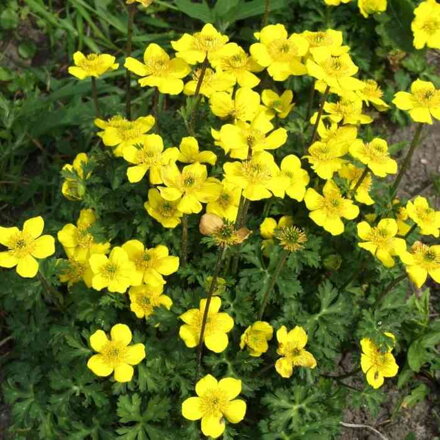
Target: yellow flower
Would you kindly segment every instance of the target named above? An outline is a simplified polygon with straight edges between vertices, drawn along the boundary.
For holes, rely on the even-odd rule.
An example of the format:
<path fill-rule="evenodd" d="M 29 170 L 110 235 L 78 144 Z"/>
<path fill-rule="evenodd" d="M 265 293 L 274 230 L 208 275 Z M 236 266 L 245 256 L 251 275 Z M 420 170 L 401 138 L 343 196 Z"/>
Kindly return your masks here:
<path fill-rule="evenodd" d="M 280 171 L 274 160 L 273 156 L 269 153 L 264 151 L 258 151 L 249 160 L 241 162 L 228 162 L 224 164 L 225 182 L 235 185 L 243 190 L 243 196 L 250 200 L 255 201 L 271 197 L 273 193 L 276 197 L 282 197 L 287 185 L 280 177 Z"/>
<path fill-rule="evenodd" d="M 298 326 L 288 332 L 285 326 L 282 326 L 277 332 L 277 339 L 279 344 L 277 352 L 282 357 L 277 360 L 275 366 L 276 370 L 282 377 L 287 378 L 291 377 L 294 367 L 302 367 L 314 369 L 317 364 L 313 355 L 304 348 L 307 343 L 307 335 L 305 331 L 302 327 Z"/>
<path fill-rule="evenodd" d="M 406 208 L 408 215 L 420 228 L 420 233 L 423 235 L 432 235 L 437 238 L 439 237 L 440 229 L 440 212 L 430 207 L 427 199 L 421 196 L 417 196 L 413 202 L 408 201 Z"/>
<path fill-rule="evenodd" d="M 94 355 L 87 361 L 87 366 L 92 372 L 98 376 L 105 377 L 111 375 L 114 371 L 114 379 L 118 382 L 128 382 L 132 379 L 134 371 L 132 365 L 138 365 L 146 356 L 144 344 L 140 343 L 129 345 L 132 339 L 132 333 L 128 326 L 124 324 L 115 324 L 110 331 L 111 338 L 110 341 L 104 331 L 98 330 L 89 337 L 90 346 L 98 353 Z"/>
<path fill-rule="evenodd" d="M 304 156 L 309 162 L 312 168 L 318 176 L 325 180 L 332 179 L 335 172 L 339 170 L 346 162 L 346 161 L 340 157 L 345 155 L 345 151 L 342 150 L 338 144 L 316 141 L 308 148 L 309 155 Z"/>
<path fill-rule="evenodd" d="M 221 191 L 221 184 L 216 178 L 208 177 L 206 166 L 199 163 L 194 163 L 183 168 L 181 173 L 175 164 L 171 164 L 163 170 L 162 175 L 163 181 L 166 187 L 159 187 L 161 195 L 164 199 L 171 201 L 179 201 L 177 206 L 178 210 L 186 214 L 199 213 L 202 209 L 202 203 L 207 203 L 217 199 Z"/>
<path fill-rule="evenodd" d="M 375 389 L 379 388 L 384 382 L 384 377 L 395 377 L 398 371 L 398 366 L 393 355 L 391 353 L 393 347 L 387 346 L 385 351 L 381 351 L 379 347 L 378 348 L 370 338 L 363 338 L 360 342 L 362 347 L 361 362 L 361 366 L 362 370 L 366 375 L 367 382 Z M 394 336 L 390 333 L 384 333 L 394 340 Z"/>
<path fill-rule="evenodd" d="M 130 121 L 118 115 L 111 118 L 107 121 L 101 119 L 97 119 L 94 121 L 95 125 L 104 130 L 96 134 L 102 139 L 105 146 L 114 147 L 113 154 L 118 157 L 123 156 L 124 149 L 129 146 L 133 146 L 142 142 L 144 135 L 155 125 L 155 118 L 151 115 L 143 117 L 140 117 L 133 121 Z"/>
<path fill-rule="evenodd" d="M 364 242 L 358 243 L 358 246 L 368 251 L 383 263 L 385 267 L 393 267 L 395 263 L 393 256 L 401 256 L 406 250 L 406 243 L 404 239 L 396 237 L 398 230 L 397 224 L 395 220 L 390 218 L 386 218 L 379 221 L 378 225 L 375 227 L 371 227 L 366 221 L 360 222 L 357 226 L 357 231 L 358 235 Z"/>
<path fill-rule="evenodd" d="M 169 201 L 163 198 L 158 190 L 154 188 L 148 191 L 148 201 L 144 203 L 144 207 L 150 216 L 152 217 L 160 223 L 166 228 L 174 228 L 180 224 L 183 213 L 176 208 L 180 201 Z"/>
<path fill-rule="evenodd" d="M 401 260 L 405 265 L 406 270 L 410 278 L 416 285 L 419 289 L 424 284 L 429 274 L 436 283 L 440 283 L 440 245 L 429 246 L 417 241 L 412 246 L 409 251 L 400 255 Z"/>
<path fill-rule="evenodd" d="M 216 353 L 220 353 L 225 350 L 229 342 L 227 333 L 234 327 L 234 320 L 226 313 L 218 313 L 221 306 L 221 299 L 217 296 L 213 296 L 211 302 L 208 313 L 207 321 L 204 334 L 204 344 L 210 350 Z M 181 315 L 180 318 L 184 323 L 180 328 L 179 335 L 187 347 L 192 348 L 196 347 L 199 342 L 200 335 L 203 316 L 207 300 L 203 298 L 200 302 L 199 309 L 191 309 Z"/>
<path fill-rule="evenodd" d="M 246 121 L 250 121 L 254 119 L 261 110 L 260 105 L 260 95 L 249 88 L 241 88 L 237 90 L 234 99 L 233 99 L 231 94 L 226 92 L 216 92 L 211 95 L 210 100 L 210 107 L 213 114 L 221 118 L 231 117 L 235 120 Z"/>
<path fill-rule="evenodd" d="M 154 309 L 163 306 L 169 310 L 172 305 L 172 301 L 171 298 L 163 294 L 163 285 L 158 285 L 154 286 L 146 284 L 142 284 L 144 285 L 131 287 L 129 290 L 130 306 L 130 310 L 134 312 L 138 318 L 147 318 L 154 313 Z"/>
<path fill-rule="evenodd" d="M 163 183 L 161 173 L 164 168 L 171 163 L 175 163 L 179 154 L 179 150 L 175 147 L 164 149 L 163 141 L 160 135 L 154 134 L 143 136 L 139 144 L 128 146 L 124 149 L 123 154 L 125 161 L 135 165 L 127 168 L 127 174 L 128 180 L 132 183 L 137 183 L 143 178 L 148 170 L 150 183 L 155 185 Z"/>
<path fill-rule="evenodd" d="M 395 174 L 397 171 L 397 162 L 389 156 L 388 146 L 385 140 L 378 138 L 374 138 L 371 142 L 365 143 L 360 140 L 355 141 L 351 146 L 349 150 L 351 155 L 366 165 L 373 173 L 375 176 L 384 177 L 389 174 Z"/>
<path fill-rule="evenodd" d="M 202 95 L 210 98 L 213 93 L 218 92 L 231 91 L 235 82 L 234 76 L 227 72 L 215 71 L 209 68 L 207 68 L 205 72 L 199 92 Z M 203 69 L 196 69 L 192 75 L 192 79 L 185 84 L 184 90 L 184 94 L 189 95 L 194 95 L 196 90 L 199 79 Z"/>
<path fill-rule="evenodd" d="M 321 142 L 327 143 L 333 148 L 337 148 L 344 152 L 344 154 L 348 153 L 350 145 L 354 142 L 357 137 L 357 128 L 353 126 L 347 125 L 343 126 L 339 126 L 335 123 L 328 126 L 321 124 L 318 128 L 318 133 L 320 137 Z"/>
<path fill-rule="evenodd" d="M 204 26 L 200 32 L 197 32 L 192 35 L 185 33 L 179 40 L 170 42 L 173 48 L 177 53 L 177 56 L 183 59 L 190 64 L 202 63 L 207 57 L 210 63 L 213 63 L 219 55 L 220 49 L 224 48 L 229 39 L 227 36 L 220 33 L 216 30 L 212 24 L 209 23 Z"/>
<path fill-rule="evenodd" d="M 126 4 L 130 4 L 139 3 L 146 8 L 152 4 L 154 0 L 126 0 Z"/>
<path fill-rule="evenodd" d="M 306 187 L 310 180 L 308 172 L 301 168 L 301 161 L 296 155 L 291 154 L 284 157 L 280 164 L 281 176 L 286 179 L 286 186 L 282 186 L 282 188 L 289 197 L 298 201 L 302 201 L 306 191 Z"/>
<path fill-rule="evenodd" d="M 79 79 L 82 80 L 88 77 L 99 77 L 108 71 L 117 69 L 120 65 L 115 62 L 115 57 L 107 54 L 90 54 L 86 56 L 79 51 L 74 53 L 73 58 L 75 66 L 71 66 L 67 69 L 69 73 Z"/>
<path fill-rule="evenodd" d="M 360 124 L 370 124 L 373 120 L 371 117 L 362 113 L 362 100 L 359 99 L 353 100 L 342 98 L 338 102 L 334 103 L 326 102 L 324 105 L 324 111 L 328 113 L 328 117 L 332 122 L 357 125 Z"/>
<path fill-rule="evenodd" d="M 197 139 L 193 137 L 184 137 L 181 141 L 179 148 L 179 154 L 177 158 L 178 161 L 184 163 L 207 163 L 211 165 L 215 165 L 217 158 L 214 152 L 208 151 L 199 151 L 199 147 Z"/>
<path fill-rule="evenodd" d="M 280 24 L 266 26 L 258 33 L 254 34 L 260 42 L 251 45 L 250 50 L 252 56 L 260 66 L 267 67 L 268 74 L 276 81 L 284 81 L 291 75 L 303 75 L 307 73 L 307 69 L 300 59 L 308 52 L 308 43 L 306 39 L 299 34 L 292 34 L 289 38 L 285 26 Z"/>
<path fill-rule="evenodd" d="M 256 63 L 241 47 L 234 43 L 230 43 L 219 50 L 215 59 L 213 59 L 211 63 L 213 67 L 221 71 L 233 75 L 237 83 L 241 87 L 253 88 L 259 84 L 261 80 L 252 72 L 260 72 L 263 68 Z"/>
<path fill-rule="evenodd" d="M 16 227 L 0 227 L 0 244 L 9 249 L 0 253 L 0 267 L 11 268 L 16 267 L 17 274 L 25 278 L 32 278 L 36 276 L 38 271 L 39 265 L 37 259 L 43 259 L 55 253 L 55 241 L 53 237 L 49 235 L 41 235 L 44 228 L 44 221 L 42 217 L 38 216 L 26 220 L 23 225 L 23 230 L 20 230 Z"/>
<path fill-rule="evenodd" d="M 425 47 L 425 45 L 430 48 L 436 49 L 440 49 L 440 4 L 435 0 L 427 0 L 420 3 L 414 10 L 415 17 L 411 25 L 414 36 L 413 44 L 416 49 L 421 49 Z"/>
<path fill-rule="evenodd" d="M 362 88 L 362 81 L 352 77 L 358 72 L 358 68 L 353 62 L 348 52 L 348 46 L 342 46 L 340 47 L 320 47 L 310 50 L 312 57 L 308 59 L 306 64 L 308 73 L 310 75 L 318 80 L 322 81 L 331 88 L 333 92 L 342 95 L 348 91 L 356 90 Z"/>
<path fill-rule="evenodd" d="M 222 181 L 222 188 L 220 193 L 217 199 L 213 201 L 208 203 L 206 208 L 206 212 L 218 215 L 220 217 L 231 221 L 235 221 L 237 217 L 238 210 L 241 193 L 241 189 L 240 188 Z"/>
<path fill-rule="evenodd" d="M 294 103 L 292 103 L 293 96 L 293 92 L 290 90 L 286 90 L 280 95 L 273 91 L 268 89 L 263 90 L 261 97 L 263 103 L 267 108 L 266 113 L 272 117 L 277 116 L 282 119 L 286 118 L 294 106 Z"/>
<path fill-rule="evenodd" d="M 218 134 L 217 144 L 222 148 L 233 158 L 242 159 L 246 159 L 250 154 L 260 151 L 277 149 L 286 143 L 287 139 L 287 131 L 283 128 L 274 129 L 274 126 L 263 112 L 257 115 L 250 124 L 242 121 L 238 121 L 234 124 L 226 124 L 222 126 Z M 212 132 L 214 139 L 218 133 Z"/>
<path fill-rule="evenodd" d="M 60 282 L 67 283 L 69 287 L 81 281 L 85 283 L 88 288 L 92 288 L 92 283 L 93 273 L 90 267 L 88 260 L 75 260 L 73 259 L 63 260 L 59 259 L 61 260 L 57 260 L 57 265 L 61 266 L 60 271 L 58 275 Z"/>
<path fill-rule="evenodd" d="M 85 209 L 80 211 L 79 217 L 77 221 L 77 225 L 71 224 L 67 224 L 58 232 L 57 236 L 58 240 L 63 246 L 67 256 L 72 259 L 80 261 L 88 260 L 92 254 L 103 254 L 107 253 L 110 247 L 110 242 L 100 243 L 96 242 L 90 230 L 96 221 L 96 217 L 94 211 L 91 209 Z"/>
<path fill-rule="evenodd" d="M 408 219 L 408 215 L 407 211 L 405 207 L 401 206 L 398 210 L 396 214 L 396 220 L 398 227 L 398 235 L 404 236 L 408 233 L 411 228 L 411 226 L 405 221 Z M 393 202 L 393 204 L 400 203 L 396 198 Z"/>
<path fill-rule="evenodd" d="M 374 200 L 370 197 L 369 191 L 372 185 L 372 176 L 368 173 L 358 187 L 354 196 L 357 202 L 369 205 L 374 204 Z M 349 186 L 350 190 L 354 189 L 357 183 L 361 177 L 364 170 L 355 166 L 351 164 L 345 164 L 338 172 L 339 176 L 349 181 Z"/>
<path fill-rule="evenodd" d="M 318 194 L 314 189 L 308 187 L 304 199 L 306 206 L 310 211 L 309 216 L 315 223 L 322 227 L 333 235 L 341 235 L 344 231 L 344 224 L 341 219 L 343 217 L 351 220 L 357 217 L 359 213 L 359 208 L 350 200 L 343 198 L 337 185 L 332 180 L 328 180 L 324 186 L 323 191 L 323 195 Z"/>
<path fill-rule="evenodd" d="M 187 63 L 182 59 L 177 57 L 172 59 L 169 56 L 159 45 L 151 42 L 146 49 L 143 56 L 144 64 L 134 58 L 128 57 L 125 62 L 124 66 L 130 71 L 141 77 L 138 81 L 141 86 L 157 87 L 161 93 L 175 95 L 182 92 L 184 84 L 181 78 L 187 76 L 191 69 Z"/>
<path fill-rule="evenodd" d="M 92 286 L 94 289 L 99 291 L 106 287 L 110 293 L 111 292 L 125 293 L 129 286 L 141 284 L 139 278 L 135 270 L 135 266 L 129 257 L 126 251 L 120 247 L 113 248 L 108 257 L 103 254 L 93 254 L 89 259 L 89 263 L 93 273 Z"/>
<path fill-rule="evenodd" d="M 352 0 L 324 0 L 324 3 L 328 6 L 338 6 L 342 3 L 348 3 Z"/>
<path fill-rule="evenodd" d="M 312 31 L 304 31 L 301 35 L 308 41 L 309 45 L 309 50 L 319 47 L 338 47 L 342 45 L 343 39 L 343 35 L 341 31 L 330 29 L 325 30 L 327 31 L 310 32 Z"/>
<path fill-rule="evenodd" d="M 282 216 L 278 222 L 274 219 L 270 217 L 265 218 L 263 222 L 260 225 L 260 233 L 262 237 L 266 239 L 272 239 L 275 235 L 275 230 L 278 229 L 288 227 L 293 225 L 293 218 L 290 216 Z"/>
<path fill-rule="evenodd" d="M 411 84 L 411 93 L 405 92 L 397 92 L 392 102 L 401 110 L 408 111 L 412 119 L 417 122 L 432 124 L 432 118 L 436 119 L 440 119 L 440 90 L 435 88 L 434 83 L 427 81 L 423 81 L 418 79 Z"/>
<path fill-rule="evenodd" d="M 208 374 L 197 382 L 195 389 L 198 397 L 191 397 L 185 400 L 182 404 L 182 414 L 186 419 L 194 421 L 201 419 L 201 428 L 204 435 L 213 438 L 217 438 L 221 436 L 225 429 L 225 419 L 234 424 L 240 422 L 244 418 L 246 411 L 246 402 L 240 399 L 234 399 L 240 394 L 242 386 L 241 380 L 230 378 L 224 378 L 218 381 L 212 376 Z"/>
<path fill-rule="evenodd" d="M 378 111 L 384 111 L 389 108 L 388 104 L 382 99 L 383 93 L 376 81 L 372 80 L 362 80 L 363 86 L 361 89 L 355 91 L 356 96 L 367 104 L 367 107 L 371 102 L 375 107 Z"/>
<path fill-rule="evenodd" d="M 363 16 L 363 17 L 368 18 L 369 15 L 386 11 L 387 7 L 387 0 L 358 0 L 358 6 L 360 11 Z"/>
<path fill-rule="evenodd" d="M 162 244 L 150 249 L 145 248 L 143 244 L 138 240 L 130 240 L 122 245 L 122 249 L 126 252 L 130 261 L 134 263 L 133 273 L 132 276 L 134 280 L 133 286 L 139 285 L 143 282 L 152 286 L 160 286 L 165 284 L 166 282 L 163 276 L 168 276 L 177 271 L 179 267 L 179 257 L 175 256 L 170 256 L 168 248 Z"/>
<path fill-rule="evenodd" d="M 248 347 L 250 356 L 256 357 L 260 356 L 267 351 L 269 347 L 267 342 L 272 339 L 273 335 L 273 330 L 272 326 L 268 323 L 263 321 L 257 321 L 250 325 L 241 336 L 240 341 L 240 348 L 242 349 L 246 346 Z"/>
<path fill-rule="evenodd" d="M 85 193 L 85 180 L 90 177 L 90 173 L 85 173 L 83 169 L 87 164 L 89 160 L 86 153 L 80 153 L 76 155 L 76 156 L 72 164 L 65 164 L 62 169 L 63 171 L 67 171 L 76 175 L 75 177 L 69 177 L 64 180 L 61 191 L 64 196 L 69 200 L 74 201 L 82 200 Z"/>

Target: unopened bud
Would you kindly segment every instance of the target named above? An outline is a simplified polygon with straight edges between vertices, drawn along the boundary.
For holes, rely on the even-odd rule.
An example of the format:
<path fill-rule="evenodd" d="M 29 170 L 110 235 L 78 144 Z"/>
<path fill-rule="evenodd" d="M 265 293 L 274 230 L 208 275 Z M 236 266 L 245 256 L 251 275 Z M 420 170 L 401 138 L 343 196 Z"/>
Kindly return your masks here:
<path fill-rule="evenodd" d="M 214 214 L 207 213 L 201 216 L 199 226 L 199 230 L 202 235 L 210 236 L 214 234 L 220 230 L 224 226 L 224 221 L 218 216 Z"/>

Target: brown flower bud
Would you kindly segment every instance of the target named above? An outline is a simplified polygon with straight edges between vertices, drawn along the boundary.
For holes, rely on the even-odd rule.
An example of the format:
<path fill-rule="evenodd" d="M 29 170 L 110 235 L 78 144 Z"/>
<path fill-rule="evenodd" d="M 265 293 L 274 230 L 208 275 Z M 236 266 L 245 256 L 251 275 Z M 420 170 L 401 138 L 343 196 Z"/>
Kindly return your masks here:
<path fill-rule="evenodd" d="M 199 226 L 199 230 L 202 235 L 210 236 L 219 231 L 224 225 L 224 221 L 218 216 L 214 214 L 207 213 L 201 216 Z"/>
<path fill-rule="evenodd" d="M 236 244 L 240 244 L 248 238 L 252 231 L 245 227 L 243 227 L 241 228 L 235 232 L 236 240 Z"/>

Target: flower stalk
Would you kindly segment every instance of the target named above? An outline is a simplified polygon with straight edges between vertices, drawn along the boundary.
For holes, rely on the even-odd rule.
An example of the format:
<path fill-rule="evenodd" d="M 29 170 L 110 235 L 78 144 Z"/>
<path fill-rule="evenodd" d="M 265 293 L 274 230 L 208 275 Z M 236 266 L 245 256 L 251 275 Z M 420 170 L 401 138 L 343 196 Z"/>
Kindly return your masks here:
<path fill-rule="evenodd" d="M 225 246 L 220 246 L 218 250 L 217 258 L 210 286 L 207 295 L 207 299 L 202 320 L 197 350 L 197 359 L 196 378 L 198 378 L 202 360 L 203 356 L 203 344 L 205 331 L 209 312 L 209 309 L 213 295 L 217 285 L 217 282 L 225 255 L 227 247 Z"/>
<path fill-rule="evenodd" d="M 286 262 L 289 252 L 285 249 L 283 249 L 279 259 L 276 267 L 270 278 L 269 282 L 264 293 L 262 303 L 258 317 L 258 320 L 261 321 L 268 303 L 269 298 L 270 294 L 274 287 L 280 273 Z"/>
<path fill-rule="evenodd" d="M 127 33 L 126 58 L 130 57 L 132 52 L 132 40 L 134 17 L 136 12 L 136 8 L 135 4 L 127 5 L 128 18 Z M 126 69 L 126 113 L 127 119 L 131 120 L 131 74 L 130 70 Z"/>
<path fill-rule="evenodd" d="M 391 190 L 391 194 L 394 196 L 396 193 L 400 183 L 405 173 L 411 162 L 412 157 L 418 145 L 419 145 L 421 133 L 424 125 L 423 123 L 419 123 L 416 129 L 414 136 L 407 154 L 404 160 L 401 168 L 392 186 Z"/>
<path fill-rule="evenodd" d="M 318 128 L 322 115 L 324 108 L 325 103 L 328 95 L 329 94 L 330 86 L 327 86 L 322 97 L 316 121 L 313 129 L 312 136 L 310 142 L 311 146 L 314 142 L 316 138 Z"/>
<path fill-rule="evenodd" d="M 263 19 L 262 23 L 262 27 L 265 27 L 268 23 L 268 21 L 270 13 L 270 0 L 265 0 L 265 6 Z"/>
<path fill-rule="evenodd" d="M 200 73 L 196 87 L 194 95 L 195 100 L 194 105 L 190 119 L 189 124 L 189 129 L 191 136 L 194 132 L 195 121 L 199 104 L 201 99 L 200 92 L 202 85 L 209 63 L 207 54 L 202 64 Z"/>
<path fill-rule="evenodd" d="M 350 196 L 352 196 L 356 194 L 356 192 L 367 176 L 370 170 L 369 170 L 368 166 L 366 166 L 363 171 L 363 172 L 360 177 L 356 183 L 354 187 L 350 192 Z"/>
<path fill-rule="evenodd" d="M 406 278 L 407 278 L 407 274 L 403 273 L 398 277 L 391 281 L 385 289 L 381 292 L 377 298 L 375 303 L 375 307 L 376 307 L 381 303 L 385 296 L 393 290 L 400 282 Z"/>
<path fill-rule="evenodd" d="M 94 104 L 95 109 L 96 117 L 100 119 L 101 115 L 98 98 L 97 86 L 96 79 L 95 77 L 91 77 L 92 97 Z"/>
<path fill-rule="evenodd" d="M 181 247 L 181 253 L 180 257 L 181 267 L 185 266 L 187 262 L 188 252 L 188 216 L 189 215 L 185 214 L 182 217 L 182 226 Z"/>

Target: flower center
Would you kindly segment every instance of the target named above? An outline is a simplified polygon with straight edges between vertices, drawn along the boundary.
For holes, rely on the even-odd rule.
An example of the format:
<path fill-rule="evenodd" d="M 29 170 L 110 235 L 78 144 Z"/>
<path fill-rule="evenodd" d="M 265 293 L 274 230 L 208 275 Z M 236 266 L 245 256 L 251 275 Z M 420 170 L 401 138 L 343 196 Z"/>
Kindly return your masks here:
<path fill-rule="evenodd" d="M 270 170 L 262 165 L 263 164 L 247 161 L 242 163 L 243 174 L 247 179 L 250 183 L 254 184 L 258 183 L 263 184 L 270 180 L 272 176 Z"/>
<path fill-rule="evenodd" d="M 290 60 L 292 56 L 296 56 L 296 52 L 293 47 L 292 43 L 285 39 L 277 39 L 270 42 L 268 46 L 268 50 L 272 58 L 277 61 L 284 61 L 286 62 Z"/>
<path fill-rule="evenodd" d="M 431 17 L 426 19 L 421 27 L 424 31 L 430 35 L 432 35 L 436 32 L 437 32 L 440 27 L 440 20 L 438 20 L 434 17 Z"/>
<path fill-rule="evenodd" d="M 219 390 L 209 390 L 204 396 L 200 398 L 201 400 L 201 411 L 204 416 L 218 416 L 220 412 L 222 414 L 228 402 L 227 396 L 223 392 Z"/>
<path fill-rule="evenodd" d="M 174 206 L 169 202 L 164 202 L 160 208 L 160 212 L 163 217 L 173 217 L 175 214 L 176 210 Z"/>
<path fill-rule="evenodd" d="M 35 247 L 34 243 L 34 239 L 28 234 L 22 231 L 17 233 L 14 237 L 11 238 L 9 243 L 7 244 L 10 249 L 10 253 L 14 256 L 19 259 L 23 258 L 32 253 Z"/>
<path fill-rule="evenodd" d="M 112 262 L 107 262 L 103 269 L 103 275 L 106 279 L 110 280 L 114 280 L 116 277 L 117 276 L 119 267 L 114 263 Z"/>
<path fill-rule="evenodd" d="M 124 362 L 127 350 L 127 347 L 122 344 L 121 342 L 117 341 L 110 341 L 104 348 L 101 353 L 104 359 L 105 363 L 114 367 L 115 367 Z"/>

